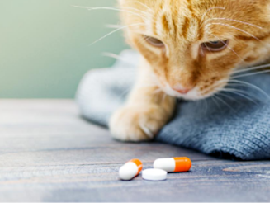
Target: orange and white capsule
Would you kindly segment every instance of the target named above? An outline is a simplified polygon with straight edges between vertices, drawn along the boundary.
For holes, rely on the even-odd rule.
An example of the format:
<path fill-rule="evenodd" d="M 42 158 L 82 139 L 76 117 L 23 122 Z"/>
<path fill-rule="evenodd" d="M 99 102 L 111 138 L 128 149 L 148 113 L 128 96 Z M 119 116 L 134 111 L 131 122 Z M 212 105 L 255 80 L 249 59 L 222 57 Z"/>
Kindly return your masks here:
<path fill-rule="evenodd" d="M 141 171 L 143 167 L 143 166 L 142 162 L 138 159 L 133 159 L 131 160 L 121 167 L 120 168 L 119 172 L 119 176 L 121 180 L 130 180 L 137 176 L 138 176 Z"/>
<path fill-rule="evenodd" d="M 191 165 L 191 160 L 188 158 L 185 157 L 181 158 L 160 158 L 156 160 L 155 160 L 154 164 L 154 168 L 162 169 L 168 172 L 186 172 L 190 170 L 192 163 Z"/>

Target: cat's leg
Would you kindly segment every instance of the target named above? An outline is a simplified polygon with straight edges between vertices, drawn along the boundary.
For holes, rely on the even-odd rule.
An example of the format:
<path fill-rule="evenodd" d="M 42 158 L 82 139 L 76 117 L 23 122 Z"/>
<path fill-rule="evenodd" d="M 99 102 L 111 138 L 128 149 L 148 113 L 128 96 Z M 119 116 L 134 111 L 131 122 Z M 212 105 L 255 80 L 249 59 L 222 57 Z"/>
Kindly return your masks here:
<path fill-rule="evenodd" d="M 159 90 L 158 86 L 154 85 L 152 74 L 151 70 L 149 66 L 146 62 L 142 62 L 139 68 L 139 76 L 137 80 L 136 84 L 129 97 L 127 101 L 125 106 L 120 109 L 113 114 L 110 122 L 110 126 L 111 132 L 114 138 L 125 141 L 136 141 L 149 140 L 154 138 L 157 133 L 168 121 L 172 117 L 175 106 L 175 98 L 171 97 L 167 95 L 163 92 Z"/>

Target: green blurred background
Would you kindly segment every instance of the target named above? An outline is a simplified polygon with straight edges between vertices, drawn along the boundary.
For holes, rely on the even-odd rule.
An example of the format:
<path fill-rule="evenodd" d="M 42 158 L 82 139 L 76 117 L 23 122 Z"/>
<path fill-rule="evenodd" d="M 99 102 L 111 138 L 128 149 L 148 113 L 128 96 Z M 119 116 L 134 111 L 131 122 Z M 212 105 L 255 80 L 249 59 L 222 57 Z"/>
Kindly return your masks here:
<path fill-rule="evenodd" d="M 120 31 L 93 45 L 88 46 L 93 42 L 112 30 L 112 28 L 107 28 L 106 24 L 115 24 L 119 23 L 119 13 L 114 11 L 102 10 L 89 11 L 84 8 L 76 8 L 71 5 L 87 7 L 98 6 L 116 6 L 116 0 L 0 0 L 0 98 L 73 98 L 79 82 L 84 74 L 91 68 L 102 68 L 111 66 L 115 60 L 102 55 L 105 52 L 117 54 L 126 47 L 123 37 L 123 33 Z"/>

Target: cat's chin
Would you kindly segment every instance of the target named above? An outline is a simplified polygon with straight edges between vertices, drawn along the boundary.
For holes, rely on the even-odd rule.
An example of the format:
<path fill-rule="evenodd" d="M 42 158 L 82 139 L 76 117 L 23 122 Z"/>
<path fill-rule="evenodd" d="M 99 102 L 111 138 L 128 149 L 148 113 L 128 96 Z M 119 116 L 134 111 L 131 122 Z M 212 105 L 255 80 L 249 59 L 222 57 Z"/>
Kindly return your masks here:
<path fill-rule="evenodd" d="M 182 94 L 172 90 L 171 88 L 170 91 L 166 92 L 169 96 L 177 97 L 177 98 L 187 101 L 195 101 L 202 100 L 210 96 L 211 96 L 211 94 L 203 96 L 194 89 L 186 94 Z"/>
<path fill-rule="evenodd" d="M 212 96 L 216 94 L 213 92 L 214 93 L 210 93 L 206 95 L 194 94 L 189 94 L 181 96 L 182 100 L 189 101 L 196 101 L 203 100 Z"/>
<path fill-rule="evenodd" d="M 198 97 L 190 96 L 180 96 L 182 97 L 177 97 L 185 101 L 197 101 L 205 99 L 207 97 L 202 97 L 196 96 Z"/>
<path fill-rule="evenodd" d="M 179 97 L 178 98 L 184 101 L 198 101 L 203 100 L 211 96 L 181 96 Z"/>

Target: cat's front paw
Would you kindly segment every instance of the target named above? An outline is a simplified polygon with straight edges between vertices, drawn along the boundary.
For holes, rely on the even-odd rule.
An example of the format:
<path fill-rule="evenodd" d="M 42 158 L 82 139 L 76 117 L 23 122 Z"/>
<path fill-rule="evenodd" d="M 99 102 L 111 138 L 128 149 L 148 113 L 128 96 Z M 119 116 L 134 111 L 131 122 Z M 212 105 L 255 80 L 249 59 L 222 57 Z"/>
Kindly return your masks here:
<path fill-rule="evenodd" d="M 154 139 L 155 136 L 162 127 L 167 123 L 168 117 L 163 109 L 158 106 L 149 106 L 139 105 L 137 106 L 127 106 L 122 108 L 113 114 L 110 122 L 110 126 L 111 132 L 114 138 L 119 140 L 128 141 L 142 141 Z"/>

